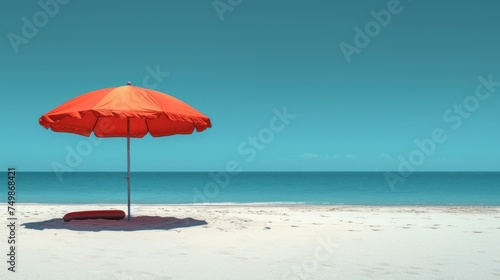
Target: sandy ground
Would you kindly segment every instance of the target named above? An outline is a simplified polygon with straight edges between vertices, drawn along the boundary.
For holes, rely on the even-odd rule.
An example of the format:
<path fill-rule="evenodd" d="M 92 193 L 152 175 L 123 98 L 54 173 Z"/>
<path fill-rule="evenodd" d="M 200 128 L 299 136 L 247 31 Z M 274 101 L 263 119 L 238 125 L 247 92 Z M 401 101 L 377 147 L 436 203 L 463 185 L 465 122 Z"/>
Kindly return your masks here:
<path fill-rule="evenodd" d="M 126 207 L 103 205 L 35 205 L 21 204 L 16 206 L 17 213 L 16 252 L 16 272 L 8 271 L 9 263 L 2 261 L 0 279 L 500 279 L 500 207 L 383 207 L 361 206 L 315 206 L 217 205 L 203 206 L 181 205 L 137 205 L 132 207 L 132 221 L 93 220 L 62 222 L 62 216 L 67 212 L 91 209 L 120 209 L 126 211 Z M 0 216 L 5 225 L 1 231 L 2 251 L 9 253 L 7 209 Z"/>

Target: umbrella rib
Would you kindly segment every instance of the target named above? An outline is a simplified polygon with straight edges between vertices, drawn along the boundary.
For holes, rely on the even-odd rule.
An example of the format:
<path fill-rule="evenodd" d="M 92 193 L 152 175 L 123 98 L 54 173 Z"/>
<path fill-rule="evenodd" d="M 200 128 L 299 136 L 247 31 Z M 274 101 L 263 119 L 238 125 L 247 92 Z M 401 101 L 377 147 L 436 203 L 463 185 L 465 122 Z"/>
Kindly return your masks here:
<path fill-rule="evenodd" d="M 149 119 L 145 119 L 146 129 L 147 130 L 146 135 L 148 132 L 151 136 L 151 133 L 149 129 L 148 120 Z"/>
<path fill-rule="evenodd" d="M 100 118 L 96 116 L 96 120 L 93 125 L 92 128 L 91 133 L 91 135 L 93 131 L 94 133 L 94 134 L 97 138 L 97 135 L 95 133 L 95 128 L 97 125 L 99 119 Z M 95 117 L 95 114 L 94 115 Z"/>
<path fill-rule="evenodd" d="M 151 95 L 149 92 L 145 92 L 146 95 L 149 99 L 150 100 L 154 103 L 156 107 L 161 108 L 160 104 L 156 101 L 156 99 L 152 96 Z"/>

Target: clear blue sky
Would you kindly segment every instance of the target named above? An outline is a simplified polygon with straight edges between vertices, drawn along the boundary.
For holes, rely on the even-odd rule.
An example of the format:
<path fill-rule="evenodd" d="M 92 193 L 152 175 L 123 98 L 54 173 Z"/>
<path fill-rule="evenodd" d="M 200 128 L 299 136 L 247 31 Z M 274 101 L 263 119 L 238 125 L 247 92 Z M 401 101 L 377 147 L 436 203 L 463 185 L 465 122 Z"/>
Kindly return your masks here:
<path fill-rule="evenodd" d="M 128 81 L 138 86 L 151 87 L 174 96 L 190 104 L 211 118 L 214 128 L 193 135 L 155 138 L 132 139 L 132 171 L 203 171 L 224 170 L 229 160 L 236 160 L 244 171 L 362 171 L 397 170 L 402 158 L 409 160 L 412 153 L 417 171 L 500 170 L 500 85 L 500 47 L 500 1 L 364 1 L 217 1 L 160 1 L 59 1 L 40 0 L 49 5 L 45 9 L 36 1 L 1 1 L 0 6 L 0 61 L 0 112 L 3 124 L 0 142 L 0 169 L 11 165 L 26 171 L 52 171 L 55 162 L 77 171 L 126 171 L 126 139 L 106 138 L 96 144 L 96 139 L 46 130 L 37 123 L 40 116 L 69 99 L 92 90 L 123 85 Z M 269 135 L 274 108 L 281 109 L 296 116 L 285 125 L 275 122 L 281 130 Z M 441 129 L 440 142 L 424 154 L 414 142 L 431 137 L 434 129 Z M 482 75 L 487 81 L 489 74 L 494 82 L 488 89 L 477 78 Z M 249 136 L 256 136 L 260 150 L 247 141 Z M 349 46 L 350 55 L 344 55 L 341 44 Z M 372 10 L 379 14 L 380 23 L 376 23 Z M 158 67 L 159 73 L 156 78 L 151 73 Z M 71 158 L 72 151 L 81 159 Z"/>

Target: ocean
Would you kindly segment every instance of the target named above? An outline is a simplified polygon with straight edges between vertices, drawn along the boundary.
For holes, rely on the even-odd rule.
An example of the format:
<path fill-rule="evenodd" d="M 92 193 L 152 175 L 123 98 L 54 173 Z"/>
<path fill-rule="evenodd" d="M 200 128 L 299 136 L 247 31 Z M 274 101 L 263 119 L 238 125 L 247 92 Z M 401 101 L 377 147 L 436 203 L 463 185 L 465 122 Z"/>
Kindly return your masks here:
<path fill-rule="evenodd" d="M 260 203 L 271 204 L 363 205 L 483 205 L 500 206 L 500 172 L 422 172 L 410 174 L 392 187 L 388 183 L 384 172 L 246 172 L 237 174 L 200 172 L 131 172 L 131 204 L 181 204 L 204 203 L 231 204 L 235 203 L 256 204 Z M 16 172 L 16 203 L 77 204 L 127 204 L 127 184 L 125 172 L 84 172 L 64 173 L 61 181 L 54 172 Z M 0 196 L 0 202 L 7 202 L 7 173 L 3 171 L 4 192 Z"/>

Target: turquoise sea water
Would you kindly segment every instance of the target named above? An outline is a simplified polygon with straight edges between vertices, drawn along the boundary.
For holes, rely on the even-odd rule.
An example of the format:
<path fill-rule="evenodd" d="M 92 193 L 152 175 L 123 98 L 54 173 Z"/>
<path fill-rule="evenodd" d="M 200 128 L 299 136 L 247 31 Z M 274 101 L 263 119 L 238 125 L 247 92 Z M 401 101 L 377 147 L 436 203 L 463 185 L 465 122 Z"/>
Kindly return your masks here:
<path fill-rule="evenodd" d="M 207 173 L 133 172 L 131 176 L 131 204 L 236 203 L 292 203 L 315 204 L 391 205 L 500 205 L 500 173 L 451 172 L 441 173 L 415 173 L 406 178 L 404 182 L 396 184 L 393 189 L 389 186 L 383 173 L 369 172 L 249 172 L 232 175 L 225 173 Z M 126 172 L 95 172 L 65 173 L 60 181 L 54 172 L 16 172 L 16 202 L 21 203 L 63 203 L 67 204 L 94 203 L 126 204 L 127 200 Z M 3 171 L 4 192 L 0 196 L 0 201 L 5 202 L 7 198 L 7 173 Z"/>

